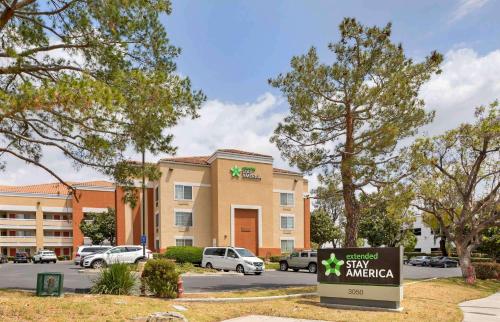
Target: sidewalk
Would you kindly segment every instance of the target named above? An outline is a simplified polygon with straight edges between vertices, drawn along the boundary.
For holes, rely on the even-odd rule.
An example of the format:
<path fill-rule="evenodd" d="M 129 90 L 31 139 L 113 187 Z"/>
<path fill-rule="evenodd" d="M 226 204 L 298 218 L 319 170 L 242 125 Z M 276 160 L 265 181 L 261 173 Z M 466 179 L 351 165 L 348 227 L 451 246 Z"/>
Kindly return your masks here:
<path fill-rule="evenodd" d="M 463 302 L 459 304 L 464 314 L 464 318 L 463 322 L 500 322 L 500 292 L 497 293 L 485 298 Z"/>
<path fill-rule="evenodd" d="M 246 316 L 227 320 L 221 321 L 224 322 L 253 322 L 257 321 L 262 322 L 323 322 L 325 321 L 317 320 L 313 320 L 299 319 L 289 318 L 277 317 L 258 315 L 248 315 L 250 316 Z"/>

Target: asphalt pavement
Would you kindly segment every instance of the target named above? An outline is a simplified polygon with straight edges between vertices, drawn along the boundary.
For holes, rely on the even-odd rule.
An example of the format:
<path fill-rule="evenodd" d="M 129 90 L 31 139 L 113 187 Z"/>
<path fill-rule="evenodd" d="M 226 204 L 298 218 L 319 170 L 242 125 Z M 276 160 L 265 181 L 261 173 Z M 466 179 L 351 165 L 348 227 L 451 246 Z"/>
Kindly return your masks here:
<path fill-rule="evenodd" d="M 283 272 L 270 270 L 259 276 L 251 275 L 247 275 L 185 276 L 183 279 L 185 292 L 208 292 L 237 290 L 274 288 L 300 286 L 316 285 L 316 274 L 312 274 L 305 271 L 293 272 L 294 271 Z M 80 273 L 81 268 L 75 265 L 71 262 L 59 262 L 55 264 L 16 264 L 10 263 L 4 264 L 0 264 L 0 288 L 4 288 L 34 290 L 36 287 L 36 277 L 38 272 L 60 272 L 64 274 L 64 287 L 66 292 L 86 292 L 90 287 L 93 279 L 97 275 L 90 273 Z M 421 279 L 437 277 L 447 277 L 460 276 L 460 268 L 445 268 L 415 267 L 405 265 L 403 268 L 403 275 L 405 279 Z"/>

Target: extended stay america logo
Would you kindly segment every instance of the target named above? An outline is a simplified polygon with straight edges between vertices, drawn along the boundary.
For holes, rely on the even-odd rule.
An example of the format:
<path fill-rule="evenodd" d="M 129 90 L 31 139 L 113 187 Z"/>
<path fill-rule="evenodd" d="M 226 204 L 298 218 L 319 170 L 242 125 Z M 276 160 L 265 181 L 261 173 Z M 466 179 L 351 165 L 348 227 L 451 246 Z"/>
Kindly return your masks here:
<path fill-rule="evenodd" d="M 347 254 L 345 257 L 345 261 L 337 258 L 334 253 L 331 253 L 329 259 L 321 262 L 325 267 L 325 276 L 329 276 L 330 274 L 334 274 L 337 276 L 341 276 L 341 268 L 345 263 L 345 268 L 346 272 L 344 276 L 349 277 L 372 278 L 394 278 L 392 270 L 383 268 L 372 268 L 370 264 L 379 259 L 379 253 L 353 254 Z"/>

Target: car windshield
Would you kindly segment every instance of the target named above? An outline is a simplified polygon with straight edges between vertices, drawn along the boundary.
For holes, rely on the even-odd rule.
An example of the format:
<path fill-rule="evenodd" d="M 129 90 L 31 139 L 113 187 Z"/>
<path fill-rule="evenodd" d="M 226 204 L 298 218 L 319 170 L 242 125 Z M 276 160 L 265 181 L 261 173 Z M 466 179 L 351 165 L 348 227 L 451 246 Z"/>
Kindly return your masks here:
<path fill-rule="evenodd" d="M 245 257 L 255 257 L 255 255 L 250 251 L 246 249 L 242 248 L 238 249 L 236 249 L 236 251 L 240 256 Z"/>

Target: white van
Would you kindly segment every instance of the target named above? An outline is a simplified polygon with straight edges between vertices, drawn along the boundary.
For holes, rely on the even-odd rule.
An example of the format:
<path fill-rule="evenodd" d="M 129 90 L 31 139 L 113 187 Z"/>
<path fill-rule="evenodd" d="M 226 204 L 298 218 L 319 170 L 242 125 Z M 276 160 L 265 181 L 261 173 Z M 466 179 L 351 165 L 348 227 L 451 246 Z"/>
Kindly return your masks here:
<path fill-rule="evenodd" d="M 258 275 L 265 271 L 265 266 L 263 261 L 257 257 L 250 251 L 248 249 L 235 247 L 206 247 L 203 252 L 202 267 L 220 269 L 227 271 L 233 270 L 234 271 L 245 274 L 250 273 L 254 273 Z"/>

